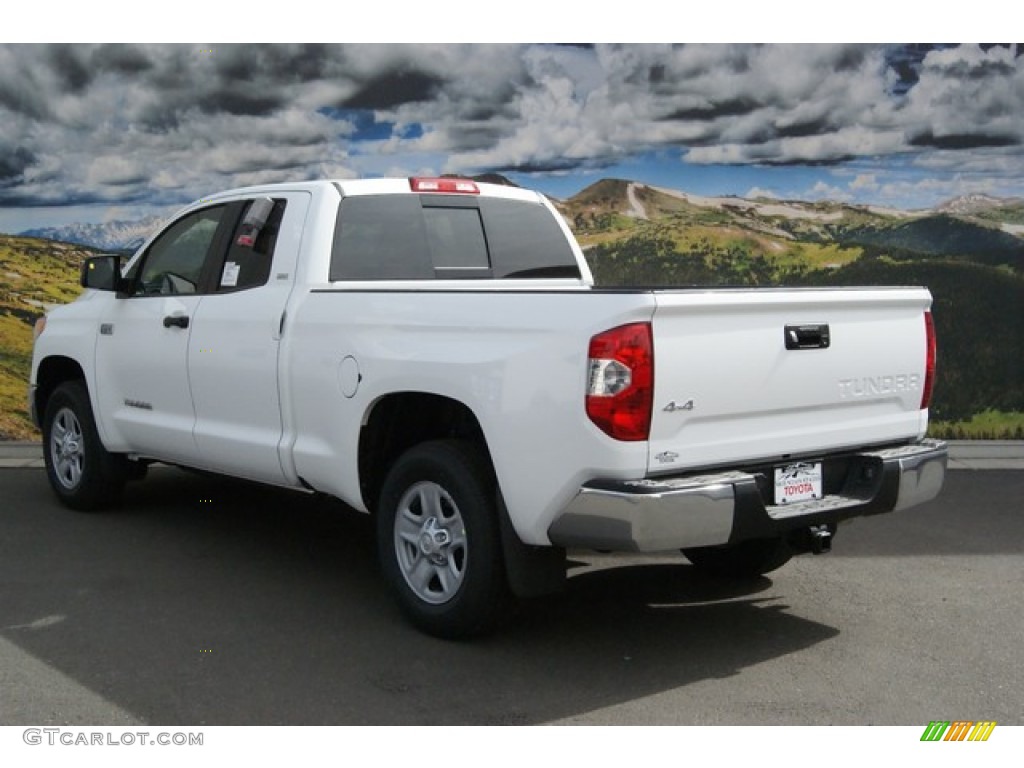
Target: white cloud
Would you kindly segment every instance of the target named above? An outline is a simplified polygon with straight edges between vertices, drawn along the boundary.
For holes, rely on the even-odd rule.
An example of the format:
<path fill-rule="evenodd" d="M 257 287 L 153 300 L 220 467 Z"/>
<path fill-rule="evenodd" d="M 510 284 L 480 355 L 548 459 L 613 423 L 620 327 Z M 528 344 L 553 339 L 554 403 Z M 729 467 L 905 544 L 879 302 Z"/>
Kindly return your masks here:
<path fill-rule="evenodd" d="M 969 194 L 984 194 L 996 197 L 1008 196 L 1019 193 L 1018 187 L 1010 190 L 1003 187 L 998 180 L 954 176 L 950 178 L 929 178 L 914 180 L 894 180 L 882 184 L 878 192 L 880 199 L 894 201 L 904 206 L 924 208 L 931 207 L 942 201 Z"/>
<path fill-rule="evenodd" d="M 852 200 L 853 196 L 843 188 L 828 184 L 823 181 L 818 181 L 805 193 L 808 199 L 815 200 L 823 200 L 846 201 Z"/>
<path fill-rule="evenodd" d="M 986 51 L 977 46 L 966 45 L 955 48 L 932 51 L 923 60 L 919 83 L 909 92 L 906 106 L 901 115 L 910 140 L 920 146 L 969 149 L 1012 142 L 1019 145 L 1024 139 L 1024 69 L 1014 51 L 1003 47 L 993 47 Z"/>
<path fill-rule="evenodd" d="M 505 169 L 550 173 L 598 168 L 650 151 L 677 153 L 689 164 L 842 166 L 853 158 L 884 168 L 888 157 L 952 184 L 984 186 L 988 177 L 1019 185 L 1024 173 L 1024 66 L 1015 49 L 966 46 L 932 51 L 914 60 L 916 82 L 906 81 L 903 95 L 886 47 L 846 45 L 653 45 L 587 47 L 516 45 L 223 46 L 211 50 L 193 46 L 0 46 L 0 204 L 178 202 L 245 181 L 351 175 L 431 168 L 462 172 Z M 862 197 L 918 184 L 869 171 L 830 191 Z M 374 141 L 357 139 L 370 123 Z"/>
<path fill-rule="evenodd" d="M 121 155 L 95 157 L 89 163 L 86 171 L 85 180 L 89 185 L 120 185 L 140 182 L 146 179 L 146 169 L 134 158 Z"/>
<path fill-rule="evenodd" d="M 848 185 L 849 189 L 859 192 L 864 191 L 869 192 L 878 190 L 880 186 L 878 182 L 875 174 L 858 174 Z"/>

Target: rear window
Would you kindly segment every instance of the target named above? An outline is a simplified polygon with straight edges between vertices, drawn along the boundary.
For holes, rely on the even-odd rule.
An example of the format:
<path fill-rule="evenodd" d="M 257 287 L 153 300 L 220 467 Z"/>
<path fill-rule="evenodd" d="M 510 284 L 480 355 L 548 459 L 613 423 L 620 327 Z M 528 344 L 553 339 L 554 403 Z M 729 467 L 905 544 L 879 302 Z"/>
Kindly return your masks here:
<path fill-rule="evenodd" d="M 479 210 L 471 208 L 429 207 L 423 209 L 424 222 L 426 226 L 427 242 L 430 248 L 433 266 L 436 271 L 491 270 L 491 265 Z"/>
<path fill-rule="evenodd" d="M 566 237 L 548 210 L 538 203 L 454 195 L 379 195 L 346 197 L 340 205 L 334 238 L 330 274 L 331 281 L 355 280 L 580 277 L 578 265 Z"/>
<path fill-rule="evenodd" d="M 480 201 L 495 270 L 495 277 L 581 277 L 577 262 L 564 233 L 551 213 L 543 205 L 491 198 Z"/>

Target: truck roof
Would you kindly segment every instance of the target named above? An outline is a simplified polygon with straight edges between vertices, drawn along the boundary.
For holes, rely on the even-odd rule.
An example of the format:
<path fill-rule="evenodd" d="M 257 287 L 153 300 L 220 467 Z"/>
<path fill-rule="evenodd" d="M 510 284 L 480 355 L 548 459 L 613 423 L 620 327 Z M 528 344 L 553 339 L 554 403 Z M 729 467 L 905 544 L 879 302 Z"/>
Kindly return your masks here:
<path fill-rule="evenodd" d="M 473 181 L 468 179 L 447 177 L 407 177 L 319 180 L 276 183 L 229 189 L 194 201 L 189 207 L 225 198 L 246 195 L 262 194 L 271 195 L 275 192 L 292 191 L 305 191 L 314 192 L 332 188 L 342 196 L 390 194 L 477 194 L 483 196 L 516 199 L 531 202 L 538 202 L 543 198 L 540 193 L 520 187 Z M 440 189 L 413 188 L 416 181 L 425 182 L 439 182 Z M 468 182 L 475 191 L 470 192 L 454 189 L 455 182 Z"/>

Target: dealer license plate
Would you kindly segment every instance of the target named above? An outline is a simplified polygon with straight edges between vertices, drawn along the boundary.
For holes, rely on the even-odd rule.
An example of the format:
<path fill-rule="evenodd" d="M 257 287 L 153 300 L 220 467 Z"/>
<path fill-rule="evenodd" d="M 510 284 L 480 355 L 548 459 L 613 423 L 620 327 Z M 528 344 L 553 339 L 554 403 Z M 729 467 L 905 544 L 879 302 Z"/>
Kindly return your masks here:
<path fill-rule="evenodd" d="M 809 463 L 803 462 L 775 468 L 774 473 L 775 503 L 779 505 L 812 499 L 822 499 L 822 463 Z"/>

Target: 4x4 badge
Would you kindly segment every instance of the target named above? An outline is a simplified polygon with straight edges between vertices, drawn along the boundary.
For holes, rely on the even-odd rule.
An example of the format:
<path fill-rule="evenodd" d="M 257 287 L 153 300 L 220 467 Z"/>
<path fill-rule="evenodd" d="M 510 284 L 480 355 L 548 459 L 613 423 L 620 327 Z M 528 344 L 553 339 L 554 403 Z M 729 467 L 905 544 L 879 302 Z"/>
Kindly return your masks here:
<path fill-rule="evenodd" d="M 691 399 L 681 404 L 673 400 L 668 403 L 663 409 L 666 412 L 674 412 L 678 410 L 684 410 L 689 411 L 694 409 L 694 401 Z"/>

